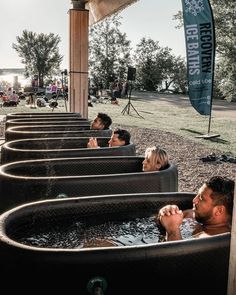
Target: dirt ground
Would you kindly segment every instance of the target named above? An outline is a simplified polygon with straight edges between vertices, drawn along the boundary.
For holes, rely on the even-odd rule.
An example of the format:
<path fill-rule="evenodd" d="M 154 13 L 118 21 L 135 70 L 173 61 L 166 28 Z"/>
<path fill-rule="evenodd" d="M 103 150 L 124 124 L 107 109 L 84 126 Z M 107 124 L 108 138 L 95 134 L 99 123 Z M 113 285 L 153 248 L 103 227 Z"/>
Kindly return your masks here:
<path fill-rule="evenodd" d="M 122 127 L 126 129 L 131 133 L 132 141 L 136 146 L 136 153 L 139 155 L 144 155 L 146 148 L 155 145 L 159 146 L 167 151 L 170 159 L 170 162 L 176 165 L 178 170 L 179 187 L 179 191 L 188 192 L 197 192 L 197 191 L 203 183 L 211 177 L 217 175 L 229 177 L 230 179 L 235 180 L 236 174 L 236 163 L 224 162 L 219 160 L 212 162 L 203 162 L 201 158 L 214 153 L 219 157 L 223 154 L 218 150 L 210 148 L 200 143 L 196 143 L 186 139 L 181 136 L 155 129 L 132 127 L 123 125 Z"/>

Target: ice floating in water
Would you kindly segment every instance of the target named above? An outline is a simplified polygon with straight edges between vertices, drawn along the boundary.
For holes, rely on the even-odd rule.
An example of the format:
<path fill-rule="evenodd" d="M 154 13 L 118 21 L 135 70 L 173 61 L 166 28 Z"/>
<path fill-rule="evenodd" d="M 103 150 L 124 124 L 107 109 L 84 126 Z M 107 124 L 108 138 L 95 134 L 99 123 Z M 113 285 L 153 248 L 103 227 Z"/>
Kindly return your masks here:
<path fill-rule="evenodd" d="M 150 217 L 136 218 L 132 220 L 124 221 L 108 221 L 91 219 L 69 222 L 68 221 L 51 226 L 45 226 L 37 231 L 39 232 L 33 232 L 28 231 L 21 233 L 20 242 L 24 244 L 38 247 L 55 248 L 64 248 L 68 249 L 79 248 L 104 247 L 117 246 L 127 246 L 142 245 L 161 242 L 164 240 L 163 234 L 155 221 L 155 216 Z M 184 220 L 181 229 L 183 239 L 187 239 L 191 238 L 196 222 L 195 222 L 190 218 Z"/>

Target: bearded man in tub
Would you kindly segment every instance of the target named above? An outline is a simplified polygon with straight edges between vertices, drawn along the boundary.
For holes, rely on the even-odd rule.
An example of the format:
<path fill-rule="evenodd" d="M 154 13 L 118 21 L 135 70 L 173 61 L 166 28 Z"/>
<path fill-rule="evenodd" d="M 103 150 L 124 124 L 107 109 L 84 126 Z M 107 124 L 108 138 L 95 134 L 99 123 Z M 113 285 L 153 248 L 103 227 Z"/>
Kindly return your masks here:
<path fill-rule="evenodd" d="M 166 240 L 168 241 L 181 240 L 182 238 L 180 227 L 184 218 L 191 218 L 196 220 L 196 225 L 192 234 L 194 238 L 210 236 L 227 232 L 230 232 L 231 226 L 233 206 L 234 190 L 235 182 L 225 177 L 218 176 L 210 177 L 210 180 L 205 182 L 194 199 L 193 200 L 193 209 L 181 211 L 176 205 L 167 205 L 160 209 L 157 218 L 157 223 L 161 224 L 166 231 Z"/>

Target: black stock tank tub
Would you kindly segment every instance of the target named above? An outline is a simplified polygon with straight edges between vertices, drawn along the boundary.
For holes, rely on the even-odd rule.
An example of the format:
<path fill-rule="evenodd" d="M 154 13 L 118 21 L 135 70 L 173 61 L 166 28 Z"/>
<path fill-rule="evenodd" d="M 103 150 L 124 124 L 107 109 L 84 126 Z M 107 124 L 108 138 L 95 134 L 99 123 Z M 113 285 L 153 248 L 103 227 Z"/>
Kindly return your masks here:
<path fill-rule="evenodd" d="M 77 294 L 89 294 L 87 287 L 92 278 L 101 278 L 107 282 L 106 295 L 131 294 L 158 294 L 164 289 L 166 294 L 175 294 L 177 289 L 183 294 L 208 294 L 227 295 L 227 279 L 229 256 L 230 233 L 202 238 L 190 238 L 185 240 L 168 242 L 153 242 L 137 243 L 133 245 L 112 245 L 108 246 L 98 245 L 93 247 L 81 246 L 69 247 L 59 243 L 54 247 L 53 241 L 55 229 L 62 230 L 62 238 L 67 235 L 63 224 L 71 223 L 83 231 L 80 224 L 89 219 L 94 226 L 103 221 L 115 222 L 132 220 L 138 218 L 154 217 L 162 206 L 169 204 L 177 204 L 181 209 L 192 208 L 192 200 L 195 194 L 191 193 L 155 193 L 153 194 L 141 194 L 115 195 L 95 197 L 88 197 L 79 199 L 49 200 L 27 204 L 6 212 L 0 216 L 0 251 L 1 265 L 4 275 L 8 274 L 11 278 L 22 273 L 26 279 L 32 271 L 38 282 L 37 286 L 41 287 L 46 277 L 50 277 L 51 284 L 58 288 L 62 286 L 76 290 Z M 32 233 L 41 238 L 40 243 L 32 237 Z M 50 246 L 46 246 L 48 238 L 52 238 Z M 128 226 L 127 231 L 132 230 L 132 226 Z M 142 227 L 141 221 L 137 226 Z M 49 273 L 53 273 L 53 278 Z"/>
<path fill-rule="evenodd" d="M 178 174 L 177 167 L 172 164 L 165 170 L 148 172 L 142 172 L 142 163 L 145 157 L 137 156 L 107 156 L 103 157 L 62 158 L 59 159 L 19 161 L 4 165 L 0 167 L 1 196 L 0 197 L 0 213 L 15 206 L 29 202 L 52 198 L 69 197 L 79 197 L 93 195 L 118 194 L 124 193 L 165 192 L 174 192 L 178 191 Z"/>
<path fill-rule="evenodd" d="M 66 158 L 78 157 L 101 156 L 135 155 L 135 145 L 132 143 L 124 146 L 114 147 L 108 147 L 108 142 L 110 139 L 110 137 L 97 137 L 99 148 L 94 149 L 92 148 L 87 148 L 87 144 L 89 140 L 89 137 L 67 137 L 65 138 L 26 139 L 7 142 L 2 146 L 1 153 L 1 163 L 3 164 L 11 162 L 23 160 L 38 159 Z"/>

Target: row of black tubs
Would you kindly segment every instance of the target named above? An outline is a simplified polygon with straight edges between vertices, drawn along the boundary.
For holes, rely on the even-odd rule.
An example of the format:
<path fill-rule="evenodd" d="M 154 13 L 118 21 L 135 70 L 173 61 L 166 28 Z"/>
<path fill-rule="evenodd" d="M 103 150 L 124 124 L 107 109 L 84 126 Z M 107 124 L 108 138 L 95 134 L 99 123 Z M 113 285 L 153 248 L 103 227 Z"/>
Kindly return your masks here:
<path fill-rule="evenodd" d="M 182 209 L 191 208 L 194 192 L 178 192 L 178 169 L 172 163 L 168 169 L 158 172 L 142 172 L 143 157 L 136 155 L 135 144 L 119 147 L 107 147 L 112 130 L 96 131 L 90 129 L 90 121 L 75 113 L 13 113 L 6 116 L 6 142 L 2 147 L 0 173 L 1 194 L 0 199 L 0 259 L 6 273 L 17 274 L 20 270 L 29 273 L 32 268 L 40 272 L 41 281 L 47 280 L 46 271 L 51 270 L 59 276 L 65 271 L 73 277 L 76 273 L 76 280 L 70 280 L 70 285 L 76 287 L 79 294 L 94 294 L 96 284 L 103 290 L 104 294 L 125 294 L 124 286 L 132 287 L 133 294 L 147 294 L 159 285 L 168 284 L 168 292 L 174 291 L 177 283 L 188 281 L 194 283 L 200 273 L 207 285 L 206 289 L 214 289 L 214 282 L 218 281 L 216 294 L 226 294 L 229 253 L 230 234 L 224 234 L 207 238 L 161 243 L 151 243 L 129 246 L 77 248 L 50 248 L 30 246 L 21 242 L 23 232 L 41 231 L 44 226 L 51 226 L 52 230 L 66 220 L 76 221 L 87 218 L 97 220 L 106 218 L 110 220 L 132 219 L 138 217 L 146 217 L 156 214 L 161 206 L 171 203 L 178 204 Z M 90 136 L 98 137 L 99 149 L 87 149 L 87 143 Z M 58 287 L 68 282 L 65 278 L 57 282 Z"/>

